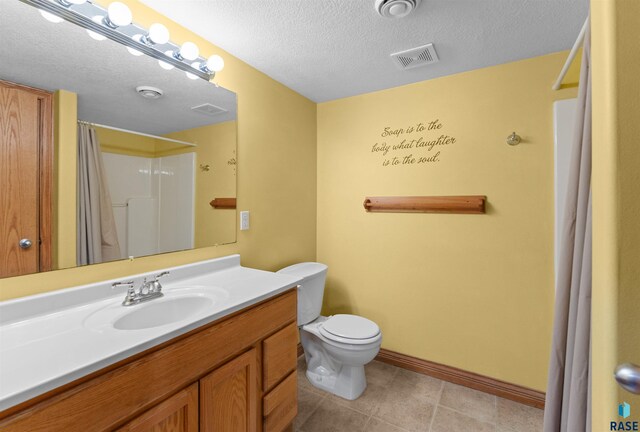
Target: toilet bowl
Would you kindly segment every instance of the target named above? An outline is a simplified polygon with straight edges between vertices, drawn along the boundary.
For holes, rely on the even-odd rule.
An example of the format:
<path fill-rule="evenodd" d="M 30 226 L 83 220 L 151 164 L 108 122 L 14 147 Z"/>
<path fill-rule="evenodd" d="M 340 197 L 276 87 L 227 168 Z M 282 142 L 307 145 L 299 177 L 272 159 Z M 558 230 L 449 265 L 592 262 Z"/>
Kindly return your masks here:
<path fill-rule="evenodd" d="M 301 263 L 283 269 L 278 272 L 292 274 L 302 278 L 298 290 L 298 324 L 307 367 L 306 376 L 313 386 L 349 400 L 357 399 L 366 389 L 366 380 L 364 365 L 373 360 L 379 351 L 382 339 L 382 335 L 378 326 L 372 321 L 356 315 L 342 314 L 326 317 L 320 315 L 327 269 L 326 265 L 319 263 Z"/>

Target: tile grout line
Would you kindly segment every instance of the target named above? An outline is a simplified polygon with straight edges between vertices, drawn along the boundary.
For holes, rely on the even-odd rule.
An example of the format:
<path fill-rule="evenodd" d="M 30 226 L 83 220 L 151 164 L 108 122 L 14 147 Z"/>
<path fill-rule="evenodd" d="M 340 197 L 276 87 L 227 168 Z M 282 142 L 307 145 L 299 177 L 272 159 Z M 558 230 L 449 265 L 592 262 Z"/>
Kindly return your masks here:
<path fill-rule="evenodd" d="M 326 399 L 328 395 L 321 395 L 317 393 L 313 394 L 317 394 L 321 397 L 319 401 L 316 405 L 311 411 L 307 417 L 308 418 L 304 420 L 300 426 L 301 430 L 303 427 L 310 419 L 313 415 L 319 408 Z"/>
<path fill-rule="evenodd" d="M 376 417 L 372 415 L 372 419 L 375 419 L 383 423 L 399 430 L 402 432 L 410 432 L 409 430 L 392 423 L 382 418 L 378 417 Z"/>
<path fill-rule="evenodd" d="M 366 428 L 369 424 L 370 423 L 373 416 L 372 413 L 371 416 L 370 414 L 364 424 L 362 431 L 365 432 L 366 432 L 367 429 Z"/>
<path fill-rule="evenodd" d="M 498 402 L 497 404 L 498 397 L 494 395 L 494 412 L 495 416 L 494 421 L 495 419 L 494 426 L 494 431 L 497 432 L 498 430 L 497 423 L 498 425 L 498 407 L 497 409 Z"/>
<path fill-rule="evenodd" d="M 478 421 L 482 423 L 493 425 L 497 430 L 497 396 L 491 395 L 493 397 L 494 413 L 494 417 L 493 421 L 487 421 L 470 414 L 470 413 L 462 411 L 447 405 L 441 404 L 442 395 L 441 394 L 437 405 L 471 419 Z"/>
<path fill-rule="evenodd" d="M 382 401 L 378 400 L 372 409 L 372 414 L 371 414 L 367 423 L 365 426 L 374 418 L 379 421 L 392 426 L 404 432 L 410 432 L 405 429 L 389 422 L 383 418 L 375 416 L 378 407 L 381 402 Z M 394 370 L 389 379 L 387 383 L 388 387 L 392 383 L 398 374 L 401 369 L 395 366 L 392 366 Z"/>
<path fill-rule="evenodd" d="M 438 406 L 443 408 L 454 412 L 463 416 L 477 421 L 483 423 L 497 426 L 497 422 L 488 421 L 484 420 L 481 419 L 471 415 L 468 413 L 461 411 L 458 410 L 445 405 L 438 404 Z"/>
<path fill-rule="evenodd" d="M 442 382 L 436 402 L 431 420 L 428 431 L 431 432 L 435 418 L 437 413 L 438 407 L 440 404 L 440 400 L 441 400 L 445 385 L 445 384 L 444 380 Z"/>

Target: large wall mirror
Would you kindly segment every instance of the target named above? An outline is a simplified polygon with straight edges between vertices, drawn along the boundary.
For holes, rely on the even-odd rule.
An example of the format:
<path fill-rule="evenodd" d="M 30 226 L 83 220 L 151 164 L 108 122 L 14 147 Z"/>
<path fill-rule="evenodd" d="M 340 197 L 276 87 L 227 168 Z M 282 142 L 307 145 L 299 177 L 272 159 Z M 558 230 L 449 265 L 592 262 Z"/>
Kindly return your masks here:
<path fill-rule="evenodd" d="M 237 98 L 233 92 L 174 68 L 169 70 L 157 60 L 129 49 L 66 21 L 55 23 L 45 20 L 39 10 L 18 0 L 1 0 L 0 5 L 0 242 L 0 278 L 43 271 L 236 242 L 236 176 Z"/>

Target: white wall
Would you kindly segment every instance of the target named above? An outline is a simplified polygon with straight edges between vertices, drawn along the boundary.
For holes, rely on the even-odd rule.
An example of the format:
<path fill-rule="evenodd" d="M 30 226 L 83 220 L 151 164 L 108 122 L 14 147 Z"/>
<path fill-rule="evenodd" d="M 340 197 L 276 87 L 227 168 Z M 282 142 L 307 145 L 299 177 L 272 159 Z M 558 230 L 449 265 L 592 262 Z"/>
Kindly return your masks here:
<path fill-rule="evenodd" d="M 122 257 L 139 256 L 192 248 L 194 244 L 195 160 L 194 153 L 158 158 L 149 158 L 109 153 L 103 153 L 104 164 L 111 196 Z"/>
<path fill-rule="evenodd" d="M 190 249 L 194 247 L 195 173 L 195 153 L 187 153 L 178 155 L 159 158 L 159 174 L 158 178 L 159 188 L 159 248 L 160 252 Z"/>
<path fill-rule="evenodd" d="M 129 257 L 127 235 L 127 206 L 129 198 L 135 198 L 148 197 L 152 196 L 152 159 L 148 158 L 122 155 L 102 152 L 103 159 L 114 212 L 119 243 L 121 250 L 122 258 Z"/>

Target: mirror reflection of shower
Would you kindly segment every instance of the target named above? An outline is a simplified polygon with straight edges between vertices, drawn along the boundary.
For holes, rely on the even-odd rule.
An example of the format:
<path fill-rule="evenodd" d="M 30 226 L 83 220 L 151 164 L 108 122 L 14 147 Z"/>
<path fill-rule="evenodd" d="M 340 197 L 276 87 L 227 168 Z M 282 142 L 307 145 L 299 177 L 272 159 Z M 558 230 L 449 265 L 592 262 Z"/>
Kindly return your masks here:
<path fill-rule="evenodd" d="M 195 171 L 196 163 L 195 144 L 101 125 L 91 125 L 96 131 L 103 161 L 105 182 L 110 196 L 111 215 L 106 215 L 102 219 L 113 218 L 119 247 L 118 259 L 189 249 L 194 248 L 195 216 L 194 212 L 195 196 Z"/>

